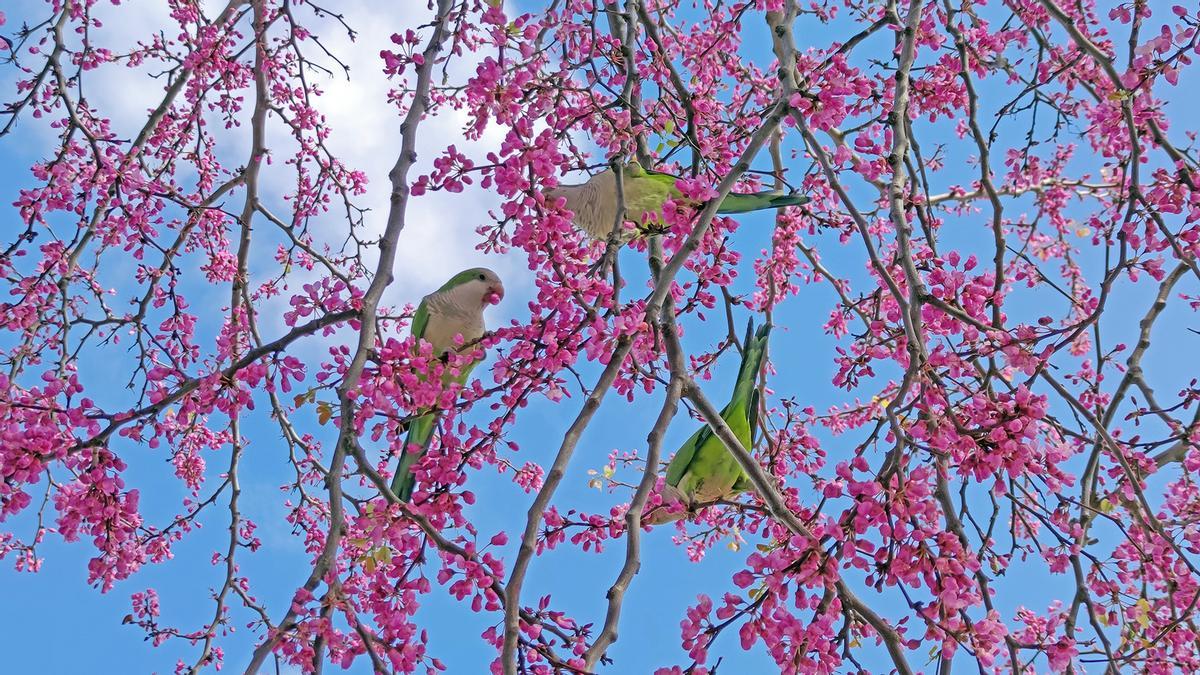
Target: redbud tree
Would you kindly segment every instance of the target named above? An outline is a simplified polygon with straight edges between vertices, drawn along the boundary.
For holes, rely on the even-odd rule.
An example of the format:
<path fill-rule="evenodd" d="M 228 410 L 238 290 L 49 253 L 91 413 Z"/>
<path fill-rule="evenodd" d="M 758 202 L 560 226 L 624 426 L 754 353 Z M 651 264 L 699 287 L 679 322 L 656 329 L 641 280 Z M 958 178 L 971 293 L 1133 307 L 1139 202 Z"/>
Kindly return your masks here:
<path fill-rule="evenodd" d="M 354 77 L 327 39 L 356 30 L 335 4 L 298 0 L 169 0 L 169 29 L 116 42 L 96 0 L 48 0 L 1 13 L 0 148 L 35 150 L 16 172 L 0 249 L 0 557 L 23 572 L 38 572 L 49 537 L 88 549 L 87 578 L 100 591 L 130 594 L 127 628 L 187 652 L 176 671 L 344 667 L 406 673 L 446 669 L 417 608 L 440 594 L 491 627 L 456 639 L 480 642 L 488 655 L 472 673 L 632 673 L 615 655 L 625 601 L 658 591 L 637 581 L 648 539 L 671 540 L 688 554 L 678 583 L 695 586 L 695 605 L 664 620 L 679 639 L 649 657 L 661 674 L 713 673 L 724 657 L 755 649 L 783 672 L 1193 672 L 1200 668 L 1200 495 L 1195 313 L 1200 306 L 1200 197 L 1194 114 L 1184 104 L 1199 40 L 1197 7 L 1139 0 L 438 0 L 380 4 L 373 20 L 395 26 L 391 42 L 371 60 L 390 85 L 369 93 L 394 111 L 391 135 L 373 140 L 394 168 L 376 182 L 333 150 L 323 91 L 330 79 Z M 469 215 L 475 235 L 441 242 L 431 257 L 460 247 L 519 262 L 507 276 L 509 315 L 479 342 L 487 356 L 466 385 L 440 385 L 442 368 L 407 332 L 415 302 L 432 287 L 393 286 L 397 251 L 411 245 L 413 206 L 432 194 L 486 192 L 499 206 Z M 632 160 L 681 177 L 656 229 L 626 246 L 587 238 L 542 190 Z M 662 467 L 678 441 L 707 421 L 726 442 L 755 489 L 653 528 L 641 516 L 661 501 Z M 747 317 L 774 324 L 755 447 L 742 447 L 718 414 Z M 210 618 L 196 625 L 174 624 L 140 576 L 177 556 L 211 555 L 211 573 L 188 588 Z M 567 549 L 618 551 L 607 577 L 587 580 L 594 603 L 575 606 L 531 590 Z M 274 567 L 294 591 L 284 600 L 260 594 L 246 561 L 266 555 L 257 528 L 284 528 L 303 543 L 305 565 Z M 435 408 L 442 416 L 409 504 L 388 490 L 410 417 Z M 766 189 L 801 192 L 812 201 L 752 218 L 716 215 L 723 194 Z M 131 113 L 98 105 L 95 90 L 114 71 L 134 71 L 155 105 Z M 246 504 L 246 463 L 270 457 L 277 518 L 263 524 Z M 642 407 L 645 423 L 601 430 L 597 418 L 625 401 Z M 732 573 L 701 576 L 711 549 L 735 549 Z M 225 545 L 202 555 L 186 545 L 203 525 L 222 534 Z M 422 130 L 451 114 L 467 121 L 432 145 Z M 224 649 L 234 630 L 254 636 L 244 654 Z M 134 20 L 136 3 L 113 0 L 107 15 Z M 391 195 L 384 210 L 363 208 L 368 193 Z M 506 523 L 480 527 L 480 508 Z"/>

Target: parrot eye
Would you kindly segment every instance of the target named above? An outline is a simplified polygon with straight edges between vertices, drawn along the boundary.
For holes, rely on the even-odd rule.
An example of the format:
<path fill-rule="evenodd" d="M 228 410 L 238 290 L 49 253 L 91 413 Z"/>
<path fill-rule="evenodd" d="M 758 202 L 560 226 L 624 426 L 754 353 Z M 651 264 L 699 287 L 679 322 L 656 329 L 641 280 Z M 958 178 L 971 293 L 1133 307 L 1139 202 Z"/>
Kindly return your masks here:
<path fill-rule="evenodd" d="M 482 281 L 485 280 L 485 275 L 481 273 L 481 274 L 478 275 L 478 279 Z"/>

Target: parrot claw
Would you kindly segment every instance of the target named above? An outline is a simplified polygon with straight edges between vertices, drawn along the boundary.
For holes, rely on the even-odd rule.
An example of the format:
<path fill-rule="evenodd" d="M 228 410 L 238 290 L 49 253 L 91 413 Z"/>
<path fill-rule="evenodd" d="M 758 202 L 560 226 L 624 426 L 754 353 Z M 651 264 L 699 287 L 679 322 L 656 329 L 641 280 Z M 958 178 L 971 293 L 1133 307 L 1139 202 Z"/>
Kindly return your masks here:
<path fill-rule="evenodd" d="M 644 224 L 636 228 L 639 235 L 645 236 L 662 235 L 670 233 L 670 227 L 660 221 L 655 221 L 650 223 Z"/>

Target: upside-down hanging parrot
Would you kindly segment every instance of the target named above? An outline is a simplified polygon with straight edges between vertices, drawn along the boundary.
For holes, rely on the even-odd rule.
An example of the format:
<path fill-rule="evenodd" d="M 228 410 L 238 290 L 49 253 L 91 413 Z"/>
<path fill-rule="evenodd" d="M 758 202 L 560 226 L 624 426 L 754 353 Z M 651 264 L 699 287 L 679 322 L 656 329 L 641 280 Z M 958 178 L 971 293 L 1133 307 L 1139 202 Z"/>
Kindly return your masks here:
<path fill-rule="evenodd" d="M 565 198 L 565 207 L 572 211 L 575 225 L 595 239 L 607 240 L 614 226 L 619 201 L 614 170 L 610 168 L 591 177 L 587 182 L 576 185 L 561 185 L 544 191 L 548 199 Z M 622 244 L 638 236 L 647 220 L 655 221 L 660 219 L 663 206 L 668 198 L 683 202 L 683 195 L 676 186 L 677 176 L 643 168 L 637 161 L 631 161 L 622 168 L 622 191 L 625 206 L 624 219 L 634 223 L 635 229 L 623 229 L 618 233 Z M 809 201 L 808 197 L 776 191 L 765 191 L 754 193 L 729 193 L 718 208 L 718 214 L 731 214 L 803 204 Z"/>
<path fill-rule="evenodd" d="M 662 504 L 646 514 L 645 521 L 650 524 L 660 524 L 687 517 L 695 505 L 731 498 L 753 488 L 742 468 L 710 426 L 706 424 L 690 437 L 675 454 L 667 468 Z M 758 417 L 759 391 L 756 383 L 764 360 L 770 325 L 765 324 L 754 331 L 752 319 L 747 328 L 741 364 L 731 399 L 721 411 L 721 416 L 744 448 L 749 451 L 753 449 Z M 668 508 L 681 503 L 683 510 L 668 513 Z"/>
<path fill-rule="evenodd" d="M 411 334 L 430 343 L 435 356 L 442 356 L 455 348 L 455 336 L 462 335 L 464 349 L 477 349 L 473 343 L 483 336 L 485 329 L 483 309 L 490 304 L 496 304 L 504 297 L 504 286 L 494 271 L 484 268 L 471 268 L 458 273 L 442 285 L 439 289 L 423 298 L 414 315 L 411 326 Z M 438 416 L 437 412 L 428 412 L 410 421 L 404 450 L 390 488 L 400 500 L 407 502 L 411 497 L 414 487 L 413 465 L 423 456 L 433 436 Z M 443 371 L 443 383 L 464 383 L 478 361 L 461 367 L 457 376 L 451 374 L 449 368 Z M 413 444 L 420 448 L 418 452 L 408 451 Z"/>

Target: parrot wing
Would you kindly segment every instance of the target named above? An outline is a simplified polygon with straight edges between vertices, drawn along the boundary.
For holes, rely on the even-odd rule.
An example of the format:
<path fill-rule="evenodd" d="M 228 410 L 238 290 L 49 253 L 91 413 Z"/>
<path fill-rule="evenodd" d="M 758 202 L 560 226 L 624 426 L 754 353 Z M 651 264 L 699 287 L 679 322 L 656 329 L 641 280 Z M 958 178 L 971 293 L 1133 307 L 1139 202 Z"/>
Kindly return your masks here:
<path fill-rule="evenodd" d="M 392 482 L 392 490 L 402 502 L 408 502 L 413 492 L 415 480 L 412 468 L 418 461 L 424 457 L 432 439 L 440 414 L 435 411 L 424 414 L 410 422 L 401 459 Z M 458 376 L 445 376 L 444 382 L 461 384 L 465 382 L 478 362 L 473 362 L 462 367 Z M 409 452 L 409 448 L 414 445 L 420 449 L 416 452 Z"/>
<path fill-rule="evenodd" d="M 674 486 L 678 484 L 693 460 L 697 449 L 712 435 L 712 429 L 707 425 L 703 425 L 683 444 L 669 463 L 666 473 L 666 484 Z"/>
<path fill-rule="evenodd" d="M 412 319 L 411 327 L 411 334 L 419 339 L 424 337 L 426 328 L 429 320 L 429 315 L 427 302 L 424 298 L 416 309 Z"/>
<path fill-rule="evenodd" d="M 805 204 L 810 201 L 810 197 L 794 194 L 784 194 L 779 191 L 763 191 L 755 193 L 730 193 L 722 202 L 717 212 L 722 214 L 751 212 L 758 210 Z M 677 198 L 681 195 L 675 184 L 681 178 L 665 172 L 641 168 L 640 164 L 633 170 L 636 176 L 635 180 L 645 180 L 657 185 L 659 190 L 670 196 Z"/>
<path fill-rule="evenodd" d="M 739 213 L 804 204 L 811 200 L 807 196 L 782 194 L 776 191 L 768 191 L 756 193 L 729 193 L 718 209 L 718 213 L 724 214 Z"/>
<path fill-rule="evenodd" d="M 434 432 L 438 416 L 434 413 L 426 413 L 414 420 L 410 421 L 405 443 L 397 470 L 392 480 L 391 489 L 402 502 L 408 502 L 411 498 L 415 481 L 415 476 L 411 468 L 424 456 Z M 409 447 L 413 445 L 417 445 L 421 449 L 416 452 L 410 452 Z"/>

